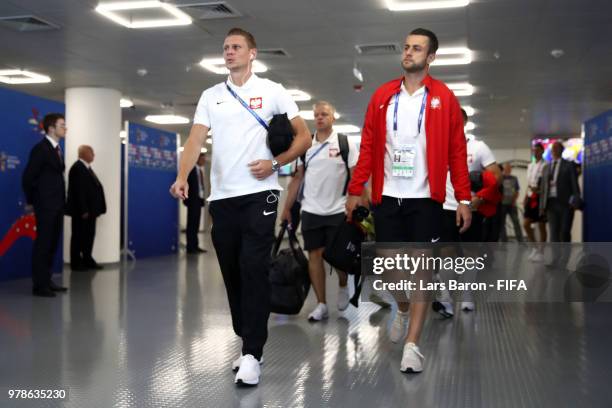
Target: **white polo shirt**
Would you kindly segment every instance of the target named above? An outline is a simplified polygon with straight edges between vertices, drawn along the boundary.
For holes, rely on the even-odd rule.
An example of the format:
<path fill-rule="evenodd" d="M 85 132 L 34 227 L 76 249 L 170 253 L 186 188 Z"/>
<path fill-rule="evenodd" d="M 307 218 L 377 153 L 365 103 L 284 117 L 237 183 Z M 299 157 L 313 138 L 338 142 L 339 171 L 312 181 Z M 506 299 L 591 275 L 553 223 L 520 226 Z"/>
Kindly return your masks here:
<path fill-rule="evenodd" d="M 493 154 L 487 144 L 483 142 L 470 137 L 466 138 L 467 156 L 467 163 L 469 172 L 482 170 L 488 166 L 496 162 L 496 160 Z M 458 204 L 455 198 L 454 191 L 451 181 L 450 173 L 448 171 L 446 181 L 446 196 L 443 208 L 446 210 L 456 211 Z M 474 195 L 476 192 L 472 192 Z"/>
<path fill-rule="evenodd" d="M 421 87 L 411 96 L 402 85 L 398 101 L 397 126 L 397 135 L 394 134 L 393 125 L 395 102 L 395 95 L 391 98 L 387 109 L 386 126 L 386 148 L 384 163 L 384 178 L 383 195 L 398 198 L 431 198 L 428 180 L 428 174 L 426 152 L 426 139 L 425 128 L 426 114 L 424 109 L 421 127 L 417 135 L 418 119 L 426 87 Z M 414 150 L 414 174 L 411 178 L 393 176 L 393 159 L 397 151 L 408 148 Z"/>
<path fill-rule="evenodd" d="M 211 191 L 207 201 L 223 199 L 270 190 L 282 190 L 278 182 L 278 176 L 276 172 L 264 180 L 257 180 L 249 171 L 248 163 L 257 160 L 272 160 L 273 156 L 266 144 L 267 131 L 259 122 L 226 88 L 225 81 L 204 91 L 199 101 L 194 118 L 194 124 L 201 124 L 213 130 L 212 141 L 213 152 L 211 166 Z M 240 87 L 234 85 L 228 76 L 227 84 L 268 124 L 274 115 L 286 113 L 290 120 L 298 116 L 298 107 L 282 85 L 252 74 L 246 83 Z"/>
<path fill-rule="evenodd" d="M 547 162 L 542 158 L 539 162 L 534 161 L 530 162 L 527 169 L 527 176 L 528 186 L 537 191 L 539 187 L 539 181 L 542 176 L 544 171 L 548 171 Z"/>
<path fill-rule="evenodd" d="M 305 173 L 304 196 L 301 203 L 302 211 L 323 216 L 336 214 L 345 212 L 346 195 L 342 195 L 347 175 L 345 164 L 341 156 L 337 133 L 334 131 L 324 142 L 319 142 L 315 137 L 310 148 L 306 151 L 305 160 L 309 163 Z M 353 168 L 358 160 L 358 151 L 355 144 L 349 141 L 348 167 Z M 303 165 L 301 157 L 298 161 L 298 165 Z M 321 149 L 314 157 L 312 156 Z"/>

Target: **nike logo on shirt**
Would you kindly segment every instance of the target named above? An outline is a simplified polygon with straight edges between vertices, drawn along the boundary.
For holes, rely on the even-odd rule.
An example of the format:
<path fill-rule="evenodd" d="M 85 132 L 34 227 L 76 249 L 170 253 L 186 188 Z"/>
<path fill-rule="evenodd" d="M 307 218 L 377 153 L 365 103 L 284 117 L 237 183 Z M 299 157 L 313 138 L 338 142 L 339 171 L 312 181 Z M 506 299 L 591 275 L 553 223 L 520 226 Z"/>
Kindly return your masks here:
<path fill-rule="evenodd" d="M 431 242 L 434 243 L 435 243 L 439 241 L 440 239 L 440 237 L 433 239 L 432 237 Z"/>
<path fill-rule="evenodd" d="M 266 212 L 268 211 L 263 211 L 263 215 L 266 216 L 267 216 L 276 212 L 277 211 Z"/>

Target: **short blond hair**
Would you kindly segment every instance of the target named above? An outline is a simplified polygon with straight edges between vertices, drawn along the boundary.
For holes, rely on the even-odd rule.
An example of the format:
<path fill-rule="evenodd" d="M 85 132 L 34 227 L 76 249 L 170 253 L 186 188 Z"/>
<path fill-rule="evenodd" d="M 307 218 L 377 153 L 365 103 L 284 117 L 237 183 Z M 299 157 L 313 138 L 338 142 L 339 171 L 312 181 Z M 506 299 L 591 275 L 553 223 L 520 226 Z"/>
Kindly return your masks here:
<path fill-rule="evenodd" d="M 317 101 L 312 107 L 314 113 L 314 109 L 315 111 L 317 107 L 322 106 L 327 106 L 331 109 L 332 113 L 332 115 L 335 115 L 336 111 L 336 107 L 329 102 L 324 100 L 320 100 L 322 101 Z"/>

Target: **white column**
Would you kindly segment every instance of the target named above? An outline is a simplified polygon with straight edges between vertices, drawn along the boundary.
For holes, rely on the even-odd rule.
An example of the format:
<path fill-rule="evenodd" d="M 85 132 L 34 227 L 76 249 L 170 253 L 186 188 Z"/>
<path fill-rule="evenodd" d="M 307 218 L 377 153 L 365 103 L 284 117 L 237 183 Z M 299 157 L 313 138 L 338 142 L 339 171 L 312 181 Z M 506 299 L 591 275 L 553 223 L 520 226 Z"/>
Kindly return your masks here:
<path fill-rule="evenodd" d="M 65 97 L 66 107 L 66 124 L 68 128 L 65 145 L 66 177 L 70 167 L 78 158 L 78 146 L 83 145 L 89 145 L 94 149 L 95 157 L 92 167 L 104 188 L 107 208 L 107 213 L 97 218 L 96 233 L 93 252 L 93 258 L 100 263 L 109 263 L 120 262 L 120 229 L 121 147 L 119 133 L 121 129 L 121 113 L 120 102 L 121 94 L 118 90 L 89 87 L 67 88 Z M 70 261 L 71 218 L 66 216 L 64 226 L 64 262 Z"/>

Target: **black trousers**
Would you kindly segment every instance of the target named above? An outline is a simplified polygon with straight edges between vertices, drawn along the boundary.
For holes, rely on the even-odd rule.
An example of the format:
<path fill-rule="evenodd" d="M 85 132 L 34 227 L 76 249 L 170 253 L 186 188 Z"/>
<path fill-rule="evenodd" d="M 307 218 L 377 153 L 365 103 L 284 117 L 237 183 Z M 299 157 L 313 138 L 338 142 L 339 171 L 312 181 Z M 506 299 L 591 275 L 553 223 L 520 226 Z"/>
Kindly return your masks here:
<path fill-rule="evenodd" d="M 39 210 L 35 209 L 37 235 L 33 245 L 32 262 L 32 277 L 34 289 L 45 289 L 49 287 L 51 280 L 51 269 L 59 242 L 61 236 L 63 221 L 63 209 L 57 210 Z"/>
<path fill-rule="evenodd" d="M 202 207 L 201 202 L 197 202 L 191 204 L 187 206 L 187 224 L 186 233 L 187 243 L 186 247 L 188 251 L 194 251 L 198 249 L 199 245 L 198 235 L 199 231 L 201 215 Z"/>
<path fill-rule="evenodd" d="M 571 242 L 571 230 L 573 222 L 574 210 L 567 204 L 565 204 L 556 198 L 549 198 L 547 206 L 547 218 L 550 230 L 549 242 Z"/>
<path fill-rule="evenodd" d="M 552 243 L 567 242 L 571 242 L 571 231 L 574 215 L 574 211 L 569 205 L 556 198 L 549 198 L 547 205 L 547 218 L 549 226 L 549 241 Z M 569 259 L 571 251 L 570 247 L 563 247 L 558 244 L 552 244 L 552 264 L 565 268 Z"/>
<path fill-rule="evenodd" d="M 226 288 L 234 332 L 243 339 L 242 355 L 251 354 L 257 359 L 261 358 L 267 337 L 267 327 L 270 310 L 269 264 L 271 251 L 274 240 L 274 228 L 277 216 L 278 191 L 266 191 L 247 195 L 212 201 L 208 207 L 213 220 L 211 235 Z"/>
<path fill-rule="evenodd" d="M 73 216 L 72 219 L 72 232 L 70 246 L 71 267 L 92 266 L 95 262 L 92 256 L 92 253 L 95 236 L 96 224 L 96 217 L 90 217 L 87 219 L 82 219 L 81 217 Z"/>

